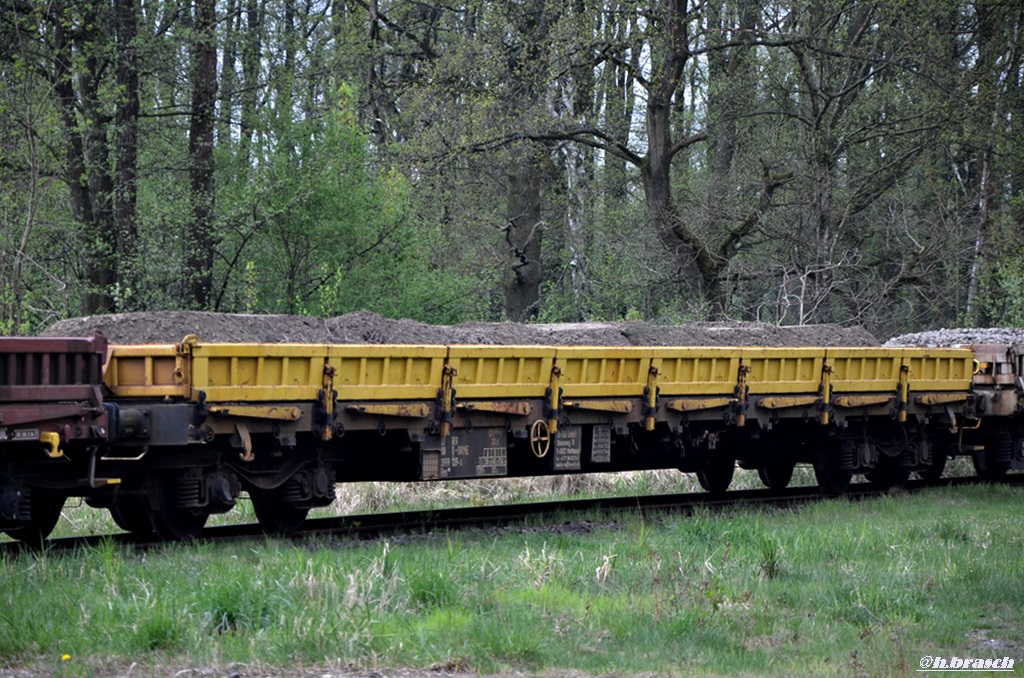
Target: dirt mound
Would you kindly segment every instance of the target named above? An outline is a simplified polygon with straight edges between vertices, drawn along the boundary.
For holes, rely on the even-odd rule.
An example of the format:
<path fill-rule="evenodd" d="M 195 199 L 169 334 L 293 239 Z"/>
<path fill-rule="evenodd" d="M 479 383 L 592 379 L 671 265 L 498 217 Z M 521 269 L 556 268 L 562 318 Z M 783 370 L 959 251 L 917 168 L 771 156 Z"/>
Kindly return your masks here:
<path fill-rule="evenodd" d="M 43 332 L 41 336 L 88 336 L 96 331 L 101 332 L 113 343 L 129 344 L 180 343 L 185 335 L 196 334 L 205 342 L 321 343 L 326 341 L 329 334 L 322 319 L 302 316 L 222 314 L 203 312 L 168 311 L 88 316 L 59 321 Z"/>
<path fill-rule="evenodd" d="M 371 312 L 358 312 L 327 319 L 282 315 L 250 315 L 173 311 L 89 316 L 60 321 L 46 330 L 42 336 L 87 336 L 100 331 L 113 343 L 179 343 L 185 335 L 196 334 L 206 343 L 236 342 L 289 343 L 383 343 L 429 345 L 440 344 L 648 346 L 878 346 L 878 340 L 861 327 L 846 328 L 836 325 L 819 325 L 784 327 L 752 322 L 691 323 L 682 325 L 663 325 L 641 322 L 598 322 L 554 324 L 488 323 L 474 322 L 451 326 L 431 325 L 410 320 L 392 320 Z"/>
<path fill-rule="evenodd" d="M 941 329 L 901 335 L 890 339 L 884 344 L 888 346 L 906 346 L 947 347 L 965 345 L 999 344 L 1008 345 L 1019 345 L 1024 344 L 1024 329 L 1016 328 L 972 328 L 950 329 Z"/>

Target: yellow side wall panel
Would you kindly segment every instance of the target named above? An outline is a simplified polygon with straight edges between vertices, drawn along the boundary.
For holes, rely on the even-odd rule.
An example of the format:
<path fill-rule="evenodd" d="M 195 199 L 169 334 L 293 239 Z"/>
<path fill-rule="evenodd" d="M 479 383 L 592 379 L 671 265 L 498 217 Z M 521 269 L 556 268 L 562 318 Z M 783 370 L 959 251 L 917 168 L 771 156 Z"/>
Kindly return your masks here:
<path fill-rule="evenodd" d="M 457 371 L 453 381 L 458 399 L 475 398 L 542 398 L 550 384 L 556 350 L 552 347 L 524 346 L 450 346 L 448 350 L 449 365 Z M 441 383 L 439 378 L 435 390 Z"/>
<path fill-rule="evenodd" d="M 122 397 L 142 397 L 155 398 L 188 396 L 188 371 L 178 357 L 178 345 L 113 345 L 105 367 L 104 378 L 107 387 L 116 395 Z"/>
<path fill-rule="evenodd" d="M 825 355 L 824 348 L 774 348 L 744 347 L 741 351 L 743 363 L 749 370 L 746 378 L 751 394 L 802 393 L 816 393 L 819 389 Z"/>
<path fill-rule="evenodd" d="M 915 349 L 904 349 L 904 364 L 909 366 L 908 380 L 911 392 L 932 391 L 967 391 L 971 384 L 974 367 L 974 355 L 971 349 L 959 349 L 937 348 Z"/>
<path fill-rule="evenodd" d="M 326 347 L 328 363 L 335 368 L 334 387 L 338 392 L 338 400 L 434 400 L 441 385 L 447 346 L 385 345 L 333 345 Z"/>
<path fill-rule="evenodd" d="M 662 396 L 717 394 L 732 394 L 737 383 L 741 358 L 741 350 L 737 348 L 700 348 L 682 347 L 678 348 L 656 348 L 648 349 L 648 353 L 652 356 L 652 363 L 658 370 L 657 383 Z"/>
<path fill-rule="evenodd" d="M 652 366 L 658 370 L 656 382 L 662 396 L 732 395 L 743 367 L 751 395 L 818 393 L 824 364 L 832 366 L 830 377 L 833 393 L 896 393 L 902 366 L 906 366 L 910 392 L 967 391 L 971 384 L 974 356 L 971 349 L 762 347 L 567 347 L 479 345 L 469 346 L 244 344 L 199 344 L 189 345 L 112 345 L 104 376 L 107 387 L 118 397 L 180 397 L 197 400 L 202 390 L 209 402 L 314 401 L 323 384 L 325 366 L 335 368 L 334 385 L 342 401 L 377 400 L 434 400 L 443 384 L 446 361 L 456 372 L 452 382 L 459 399 L 542 398 L 552 382 L 552 368 L 559 367 L 558 383 L 566 398 L 642 397 Z"/>
<path fill-rule="evenodd" d="M 608 348 L 604 347 L 560 347 L 556 348 L 556 363 L 562 372 L 559 381 L 566 398 L 624 396 L 641 396 L 647 381 L 650 365 L 650 349 L 623 347 Z"/>
<path fill-rule="evenodd" d="M 889 349 L 874 347 L 864 348 L 826 348 L 826 363 L 832 366 L 831 382 L 833 393 L 878 392 L 888 392 L 895 393 L 900 377 L 900 370 L 903 359 L 903 349 Z"/>
<path fill-rule="evenodd" d="M 240 401 L 291 401 L 314 400 L 322 387 L 327 348 L 323 345 L 295 344 L 199 344 L 192 347 L 192 371 L 191 398 L 198 401 L 199 391 L 204 391 L 208 402 Z"/>

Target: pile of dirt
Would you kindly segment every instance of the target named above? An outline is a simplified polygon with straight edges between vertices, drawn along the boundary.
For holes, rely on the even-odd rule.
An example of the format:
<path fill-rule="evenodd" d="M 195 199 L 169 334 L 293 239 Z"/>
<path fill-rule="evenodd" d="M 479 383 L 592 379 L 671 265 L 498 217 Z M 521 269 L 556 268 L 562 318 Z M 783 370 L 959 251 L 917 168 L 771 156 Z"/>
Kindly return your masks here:
<path fill-rule="evenodd" d="M 1024 345 L 1024 329 L 1016 328 L 966 328 L 952 329 L 942 328 L 942 329 L 906 334 L 889 339 L 884 345 L 889 346 L 905 346 L 946 347 L 990 344 L 1013 345 Z"/>
<path fill-rule="evenodd" d="M 860 326 L 845 328 L 838 325 L 818 325 L 783 327 L 754 322 L 703 322 L 678 325 L 662 325 L 637 321 L 552 324 L 491 323 L 473 322 L 450 326 L 432 325 L 410 320 L 394 320 L 369 312 L 357 312 L 326 319 L 302 316 L 221 314 L 202 312 L 172 311 L 89 316 L 60 321 L 46 330 L 42 336 L 88 336 L 97 332 L 104 334 L 110 342 L 122 344 L 177 343 L 187 334 L 197 334 L 204 343 L 239 342 L 284 343 L 354 343 L 431 345 L 454 344 L 517 345 L 658 346 L 877 346 L 879 341 Z"/>

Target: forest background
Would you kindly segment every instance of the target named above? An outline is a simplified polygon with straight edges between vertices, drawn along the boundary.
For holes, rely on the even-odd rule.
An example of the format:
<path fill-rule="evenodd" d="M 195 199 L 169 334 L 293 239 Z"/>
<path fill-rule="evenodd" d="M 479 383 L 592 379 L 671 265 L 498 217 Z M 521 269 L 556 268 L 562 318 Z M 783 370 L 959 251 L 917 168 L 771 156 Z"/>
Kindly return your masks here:
<path fill-rule="evenodd" d="M 669 322 L 726 317 L 789 324 L 820 322 L 861 323 L 880 336 L 940 325 L 1024 324 L 1024 3 L 1020 0 L 845 0 L 596 2 L 592 0 L 472 0 L 456 4 L 395 0 L 2 0 L 0 11 L 0 321 L 1 334 L 31 334 L 66 316 L 169 308 L 330 316 L 358 309 L 427 321 L 645 319 Z"/>

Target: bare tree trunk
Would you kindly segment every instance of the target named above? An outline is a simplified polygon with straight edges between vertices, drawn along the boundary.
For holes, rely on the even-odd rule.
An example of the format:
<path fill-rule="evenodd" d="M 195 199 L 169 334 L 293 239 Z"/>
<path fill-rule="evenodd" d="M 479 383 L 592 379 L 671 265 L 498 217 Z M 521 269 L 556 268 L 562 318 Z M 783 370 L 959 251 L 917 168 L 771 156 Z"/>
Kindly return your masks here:
<path fill-rule="evenodd" d="M 3 282 L 3 311 L 0 322 L 4 334 L 14 334 L 20 331 L 24 313 L 22 281 L 22 272 L 30 236 L 36 225 L 36 215 L 39 205 L 40 166 L 38 140 L 35 133 L 36 125 L 36 116 L 35 107 L 30 101 L 26 113 L 26 142 L 28 150 L 29 172 L 29 186 L 24 227 L 16 251 L 12 253 L 10 266 L 6 266 L 7 253 L 4 251 L 3 262 L 7 278 Z"/>
<path fill-rule="evenodd" d="M 219 105 L 219 112 L 216 123 L 215 136 L 217 142 L 222 144 L 230 139 L 238 82 L 236 67 L 239 56 L 239 36 L 241 35 L 242 13 L 239 0 L 226 0 L 223 22 L 223 39 L 218 41 L 223 46 L 220 62 L 220 74 L 218 91 Z"/>
<path fill-rule="evenodd" d="M 603 90 L 606 124 L 611 138 L 625 147 L 629 146 L 632 118 L 636 103 L 633 73 L 640 72 L 640 48 L 630 49 L 628 68 L 610 61 L 604 64 Z M 605 158 L 603 187 L 602 191 L 607 213 L 625 204 L 628 196 L 628 161 L 609 153 Z M 635 28 L 631 15 L 627 13 L 625 20 L 606 27 L 607 41 L 614 43 L 627 43 Z"/>
<path fill-rule="evenodd" d="M 111 287 L 116 277 L 115 268 L 117 244 L 112 202 L 113 186 L 107 163 L 109 157 L 105 114 L 99 101 L 99 73 L 101 63 L 96 53 L 101 19 L 99 5 L 91 3 L 84 5 L 79 27 L 74 30 L 73 8 L 61 3 L 55 5 L 51 14 L 53 22 L 54 69 L 51 75 L 57 108 L 61 117 L 65 140 L 65 181 L 68 186 L 75 220 L 82 225 L 83 254 L 86 288 L 82 296 L 82 311 L 85 315 L 112 311 Z M 79 118 L 79 102 L 84 125 Z M 80 88 L 80 96 L 75 89 L 76 83 Z"/>
<path fill-rule="evenodd" d="M 120 94 L 116 109 L 115 148 L 116 160 L 114 188 L 114 216 L 119 263 L 118 270 L 118 281 L 122 288 L 122 294 L 137 293 L 140 278 L 135 259 L 135 250 L 138 237 L 137 220 L 137 177 L 139 98 L 139 82 L 137 60 L 137 36 L 138 0 L 115 0 L 115 27 L 118 50 L 116 57 L 116 79 Z"/>
<path fill-rule="evenodd" d="M 214 119 L 217 90 L 216 49 L 216 0 L 197 0 L 195 11 L 195 43 L 193 47 L 193 58 L 191 118 L 189 137 L 189 158 L 192 214 L 189 229 L 186 260 L 187 287 L 193 308 L 205 309 L 209 307 L 211 298 L 214 254 L 214 218 L 215 196 L 214 176 L 215 168 L 213 152 L 214 136 Z"/>
<path fill-rule="evenodd" d="M 590 316 L 588 293 L 586 239 L 588 149 L 582 145 L 570 142 L 560 144 L 559 149 L 564 168 L 567 203 L 566 208 L 566 223 L 567 229 L 565 241 L 568 252 L 568 269 L 572 300 L 573 314 L 576 320 L 587 320 Z M 594 82 L 594 69 L 589 64 L 582 66 L 570 66 L 550 93 L 550 106 L 554 118 L 561 119 L 563 125 L 572 128 L 583 128 L 590 120 Z M 585 7 L 578 1 L 573 4 L 573 16 L 582 26 L 587 24 Z"/>
<path fill-rule="evenodd" d="M 530 148 L 522 148 L 510 166 L 508 176 L 508 209 L 509 221 L 505 230 L 505 236 L 510 248 L 510 261 L 505 273 L 505 312 L 510 321 L 524 321 L 536 315 L 540 296 L 540 285 L 542 278 L 541 252 L 542 238 L 545 225 L 541 218 L 541 169 Z"/>
<path fill-rule="evenodd" d="M 977 150 L 978 179 L 976 208 L 975 212 L 976 234 L 966 302 L 966 316 L 970 322 L 978 322 L 980 314 L 978 300 L 981 293 L 980 282 L 986 268 L 992 216 L 995 211 L 996 194 L 993 184 L 992 169 L 994 150 L 994 139 L 1000 123 L 1000 81 L 1001 75 L 998 63 L 1001 47 L 998 34 L 1000 17 L 998 9 L 988 2 L 977 0 L 975 6 L 978 22 L 976 41 L 978 52 L 976 83 L 977 87 L 976 110 L 983 121 L 979 136 L 982 142 Z"/>
<path fill-rule="evenodd" d="M 717 48 L 708 54 L 707 115 L 713 149 L 704 214 L 703 232 L 713 234 L 727 228 L 731 221 L 730 209 L 735 190 L 732 185 L 734 160 L 740 148 L 741 138 L 738 117 L 753 111 L 751 98 L 754 66 L 749 47 L 734 47 L 726 49 L 722 47 L 728 41 L 751 41 L 756 25 L 757 7 L 749 0 L 740 0 L 723 7 L 716 3 L 709 4 L 708 17 L 709 26 L 714 30 L 711 37 L 712 42 Z M 720 275 L 705 281 L 707 299 L 716 313 L 725 313 L 729 305 L 729 292 Z M 724 272 L 728 262 L 722 261 L 717 266 Z"/>
<path fill-rule="evenodd" d="M 565 165 L 567 196 L 567 211 L 566 215 L 567 231 L 566 241 L 569 254 L 568 264 L 574 311 L 577 320 L 587 320 L 590 316 L 588 292 L 586 245 L 586 214 L 587 194 L 586 159 L 582 148 L 575 144 L 563 144 L 561 151 Z"/>
<path fill-rule="evenodd" d="M 243 35 L 241 51 L 243 84 L 241 98 L 240 135 L 240 155 L 246 167 L 249 165 L 252 136 L 256 127 L 258 94 L 260 82 L 260 60 L 262 49 L 263 6 L 256 0 L 247 0 L 245 13 L 247 30 Z"/>

